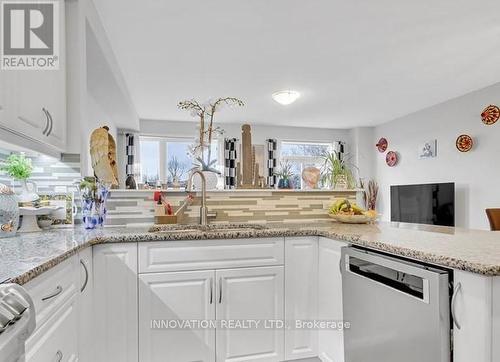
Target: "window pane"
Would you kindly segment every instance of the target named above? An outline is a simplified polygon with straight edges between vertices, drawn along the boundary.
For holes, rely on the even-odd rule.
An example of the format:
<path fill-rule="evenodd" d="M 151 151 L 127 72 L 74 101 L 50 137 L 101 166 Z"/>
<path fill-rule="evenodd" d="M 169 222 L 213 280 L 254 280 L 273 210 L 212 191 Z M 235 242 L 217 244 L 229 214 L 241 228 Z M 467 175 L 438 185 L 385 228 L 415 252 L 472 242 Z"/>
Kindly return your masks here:
<path fill-rule="evenodd" d="M 331 145 L 324 143 L 302 143 L 282 142 L 281 147 L 281 156 L 303 156 L 316 157 L 320 156 L 331 149 Z"/>
<path fill-rule="evenodd" d="M 142 182 L 151 185 L 155 185 L 160 176 L 160 170 L 159 166 L 160 164 L 159 145 L 159 141 L 155 140 L 150 140 L 142 139 L 140 143 L 140 147 L 141 169 Z"/>
<path fill-rule="evenodd" d="M 166 165 L 168 185 L 169 187 L 176 186 L 180 186 L 185 187 L 186 185 L 189 171 L 192 167 L 192 163 L 191 156 L 188 154 L 189 150 L 190 142 L 178 141 L 168 141 L 166 149 Z"/>

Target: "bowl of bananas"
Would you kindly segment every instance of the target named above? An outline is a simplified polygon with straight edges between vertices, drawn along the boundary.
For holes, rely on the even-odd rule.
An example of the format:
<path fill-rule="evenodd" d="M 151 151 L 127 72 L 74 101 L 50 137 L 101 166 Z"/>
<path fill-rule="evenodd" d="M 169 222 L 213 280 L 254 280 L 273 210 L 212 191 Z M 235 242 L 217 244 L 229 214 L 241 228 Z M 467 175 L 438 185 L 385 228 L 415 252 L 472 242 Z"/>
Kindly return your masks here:
<path fill-rule="evenodd" d="M 366 210 L 355 204 L 346 199 L 341 199 L 336 202 L 330 206 L 329 211 L 329 216 L 334 220 L 338 222 L 344 223 L 355 224 L 364 224 L 374 222 L 377 218 L 377 214 L 375 210 Z"/>

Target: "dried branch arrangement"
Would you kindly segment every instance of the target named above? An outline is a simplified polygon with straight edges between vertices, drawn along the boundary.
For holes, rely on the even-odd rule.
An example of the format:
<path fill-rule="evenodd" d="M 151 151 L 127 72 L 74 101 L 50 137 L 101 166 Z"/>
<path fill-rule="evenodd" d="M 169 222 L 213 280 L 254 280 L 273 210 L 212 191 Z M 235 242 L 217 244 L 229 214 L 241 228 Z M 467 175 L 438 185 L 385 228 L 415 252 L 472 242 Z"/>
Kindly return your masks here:
<path fill-rule="evenodd" d="M 376 205 L 378 194 L 379 187 L 376 181 L 374 180 L 370 180 L 366 188 L 362 181 L 361 186 L 364 190 L 363 196 L 365 204 L 367 210 L 376 210 Z"/>
<path fill-rule="evenodd" d="M 223 106 L 238 107 L 244 106 L 244 102 L 234 97 L 224 97 L 213 101 L 209 101 L 202 104 L 193 99 L 179 102 L 178 108 L 182 110 L 190 111 L 193 117 L 199 118 L 199 123 L 197 140 L 191 148 L 191 152 L 194 159 L 198 162 L 197 167 L 204 171 L 220 172 L 212 166 L 216 163 L 216 159 L 212 159 L 211 148 L 210 146 L 214 138 L 224 133 L 223 129 L 214 126 L 215 119 L 215 115 Z"/>

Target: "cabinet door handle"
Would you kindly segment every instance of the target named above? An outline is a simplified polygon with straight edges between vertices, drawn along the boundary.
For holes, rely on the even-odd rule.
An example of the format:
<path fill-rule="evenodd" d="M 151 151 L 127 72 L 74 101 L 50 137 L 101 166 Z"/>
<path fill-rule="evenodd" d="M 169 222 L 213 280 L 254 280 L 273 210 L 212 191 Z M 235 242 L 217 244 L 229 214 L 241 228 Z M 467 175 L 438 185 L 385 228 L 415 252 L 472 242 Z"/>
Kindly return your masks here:
<path fill-rule="evenodd" d="M 63 354 L 59 349 L 56 353 L 56 362 L 61 362 L 63 358 Z"/>
<path fill-rule="evenodd" d="M 456 297 L 459 291 L 460 293 L 461 289 L 461 283 L 459 282 L 455 285 L 451 303 L 451 313 L 454 325 L 459 331 L 461 328 L 461 324 L 457 321 L 456 316 L 455 306 L 456 302 Z"/>
<path fill-rule="evenodd" d="M 210 304 L 213 304 L 213 277 L 211 277 L 210 280 Z"/>
<path fill-rule="evenodd" d="M 341 256 L 339 263 L 339 270 L 341 275 L 343 274 L 342 261 L 343 261 Z"/>
<path fill-rule="evenodd" d="M 82 259 L 80 259 L 80 263 L 82 266 L 85 272 L 85 278 L 82 287 L 81 286 L 80 290 L 82 293 L 85 289 L 88 283 L 89 276 L 88 269 L 85 263 Z"/>
<path fill-rule="evenodd" d="M 222 285 L 222 281 L 223 281 L 222 277 L 220 277 L 219 282 L 219 304 L 223 303 L 222 302 L 223 290 Z"/>
<path fill-rule="evenodd" d="M 44 135 L 46 135 L 46 134 L 49 128 L 50 122 L 48 113 L 46 109 L 44 108 L 42 108 L 42 110 L 44 113 L 46 118 L 46 122 L 45 127 L 42 133 Z M 48 136 L 48 133 L 47 135 Z"/>
<path fill-rule="evenodd" d="M 49 122 L 50 125 L 48 130 L 46 136 L 49 136 L 51 134 L 53 127 L 53 121 L 51 113 L 47 110 L 46 109 L 47 116 L 48 114 Z"/>
<path fill-rule="evenodd" d="M 63 290 L 62 286 L 58 285 L 55 291 L 46 296 L 41 298 L 42 301 L 45 301 L 53 298 L 59 295 Z"/>

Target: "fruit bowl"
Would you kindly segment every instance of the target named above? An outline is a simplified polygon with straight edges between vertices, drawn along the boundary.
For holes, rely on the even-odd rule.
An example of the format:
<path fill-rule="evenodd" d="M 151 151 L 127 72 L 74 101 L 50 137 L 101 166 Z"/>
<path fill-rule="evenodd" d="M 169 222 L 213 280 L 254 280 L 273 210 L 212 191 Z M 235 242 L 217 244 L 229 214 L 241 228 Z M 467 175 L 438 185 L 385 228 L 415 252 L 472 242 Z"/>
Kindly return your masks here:
<path fill-rule="evenodd" d="M 338 222 L 350 224 L 364 224 L 374 222 L 377 218 L 375 215 L 374 217 L 367 215 L 358 215 L 338 214 L 329 214 L 330 217 L 334 220 Z"/>

